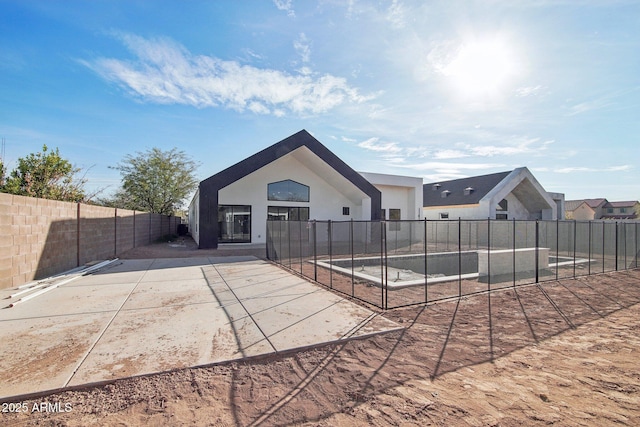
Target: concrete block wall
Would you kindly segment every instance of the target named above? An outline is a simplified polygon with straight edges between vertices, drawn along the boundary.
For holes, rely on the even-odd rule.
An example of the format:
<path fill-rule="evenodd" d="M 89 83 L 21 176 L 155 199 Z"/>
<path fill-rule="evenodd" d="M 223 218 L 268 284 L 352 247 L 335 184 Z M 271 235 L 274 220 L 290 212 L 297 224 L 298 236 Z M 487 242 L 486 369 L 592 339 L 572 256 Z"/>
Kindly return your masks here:
<path fill-rule="evenodd" d="M 0 288 L 13 287 L 66 271 L 91 261 L 110 259 L 132 248 L 152 243 L 164 235 L 176 233 L 180 218 L 112 208 L 26 197 L 0 193 Z"/>
<path fill-rule="evenodd" d="M 116 226 L 116 253 L 122 253 L 135 247 L 135 211 L 122 209 L 116 209 L 116 215 L 117 219 Z"/>
<path fill-rule="evenodd" d="M 96 206 L 79 204 L 79 266 L 95 260 L 102 260 L 116 257 L 116 248 L 115 244 L 116 234 L 116 224 L 115 209 Z"/>
<path fill-rule="evenodd" d="M 147 213 L 136 213 L 135 218 L 135 226 L 134 230 L 135 236 L 135 247 L 147 245 L 151 243 L 151 230 L 150 226 L 151 222 L 151 214 Z"/>

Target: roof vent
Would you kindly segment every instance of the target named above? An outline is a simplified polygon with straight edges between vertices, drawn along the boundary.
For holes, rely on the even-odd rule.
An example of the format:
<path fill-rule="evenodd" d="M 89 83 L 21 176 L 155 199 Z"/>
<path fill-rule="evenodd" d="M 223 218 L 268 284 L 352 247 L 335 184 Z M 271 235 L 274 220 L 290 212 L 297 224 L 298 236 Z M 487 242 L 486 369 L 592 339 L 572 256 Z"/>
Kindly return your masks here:
<path fill-rule="evenodd" d="M 473 194 L 474 188 L 472 187 L 468 187 L 464 189 L 464 195 L 470 195 L 472 192 Z"/>
<path fill-rule="evenodd" d="M 437 191 L 441 186 L 441 184 L 435 183 L 437 184 L 433 184 L 432 189 L 433 191 Z"/>
<path fill-rule="evenodd" d="M 441 197 L 444 198 L 448 197 L 451 192 L 452 191 L 446 190 L 445 190 L 441 192 Z"/>

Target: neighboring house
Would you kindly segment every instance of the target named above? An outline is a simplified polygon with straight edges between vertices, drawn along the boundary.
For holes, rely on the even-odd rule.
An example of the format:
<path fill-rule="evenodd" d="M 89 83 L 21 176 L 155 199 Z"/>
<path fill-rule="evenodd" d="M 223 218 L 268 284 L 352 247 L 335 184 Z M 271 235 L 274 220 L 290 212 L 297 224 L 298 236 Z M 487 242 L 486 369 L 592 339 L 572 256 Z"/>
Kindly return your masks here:
<path fill-rule="evenodd" d="M 424 219 L 519 219 L 524 220 L 564 218 L 564 194 L 546 192 L 529 170 L 525 166 L 511 171 L 446 181 L 430 183 L 423 186 L 423 205 Z"/>
<path fill-rule="evenodd" d="M 566 211 L 565 216 L 566 219 L 581 220 L 591 220 L 595 219 L 596 212 L 586 201 L 582 200 L 573 200 L 565 202 Z"/>
<path fill-rule="evenodd" d="M 594 199 L 572 200 L 566 202 L 567 206 L 566 215 L 566 219 L 583 220 L 612 219 L 637 219 L 640 211 L 640 201 L 624 201 L 610 202 L 604 198 Z"/>
<path fill-rule="evenodd" d="M 604 207 L 604 213 L 601 219 L 637 219 L 640 211 L 640 201 L 618 201 L 616 202 L 608 202 Z"/>
<path fill-rule="evenodd" d="M 189 230 L 200 248 L 217 248 L 218 244 L 235 243 L 266 243 L 266 219 L 279 220 L 379 220 L 383 211 L 388 219 L 419 219 L 422 202 L 422 179 L 378 174 L 360 174 L 351 168 L 306 131 L 303 130 L 200 182 L 199 187 L 189 207 Z"/>

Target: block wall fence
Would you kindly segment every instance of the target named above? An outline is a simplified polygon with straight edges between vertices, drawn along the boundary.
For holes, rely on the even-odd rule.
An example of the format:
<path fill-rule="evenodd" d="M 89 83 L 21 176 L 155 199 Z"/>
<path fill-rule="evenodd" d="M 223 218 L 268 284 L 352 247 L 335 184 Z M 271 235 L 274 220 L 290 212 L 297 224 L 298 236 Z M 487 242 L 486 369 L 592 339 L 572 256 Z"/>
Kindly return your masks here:
<path fill-rule="evenodd" d="M 135 247 L 147 245 L 168 234 L 175 234 L 182 218 L 137 211 L 42 199 L 0 193 L 0 289 L 12 287 L 60 273 L 85 264 L 92 261 L 110 259 Z"/>

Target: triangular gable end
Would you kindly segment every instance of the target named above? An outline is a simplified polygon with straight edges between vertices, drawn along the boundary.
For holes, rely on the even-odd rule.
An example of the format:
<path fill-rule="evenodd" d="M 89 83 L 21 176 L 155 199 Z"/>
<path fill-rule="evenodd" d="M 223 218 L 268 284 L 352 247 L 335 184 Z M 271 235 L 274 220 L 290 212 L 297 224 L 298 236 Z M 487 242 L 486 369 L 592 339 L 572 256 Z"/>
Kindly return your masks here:
<path fill-rule="evenodd" d="M 495 206 L 510 193 L 513 193 L 527 209 L 530 212 L 536 211 L 551 210 L 552 214 L 551 219 L 556 217 L 557 205 L 529 170 L 525 167 L 515 169 L 508 175 L 485 196 L 482 201 Z"/>
<path fill-rule="evenodd" d="M 370 198 L 371 202 L 371 220 L 380 220 L 381 204 L 381 192 L 358 173 L 350 167 L 304 129 L 296 133 L 200 182 L 199 188 L 200 202 L 200 248 L 217 248 L 217 220 L 218 194 L 219 190 L 260 169 L 300 148 L 305 147 Z"/>

